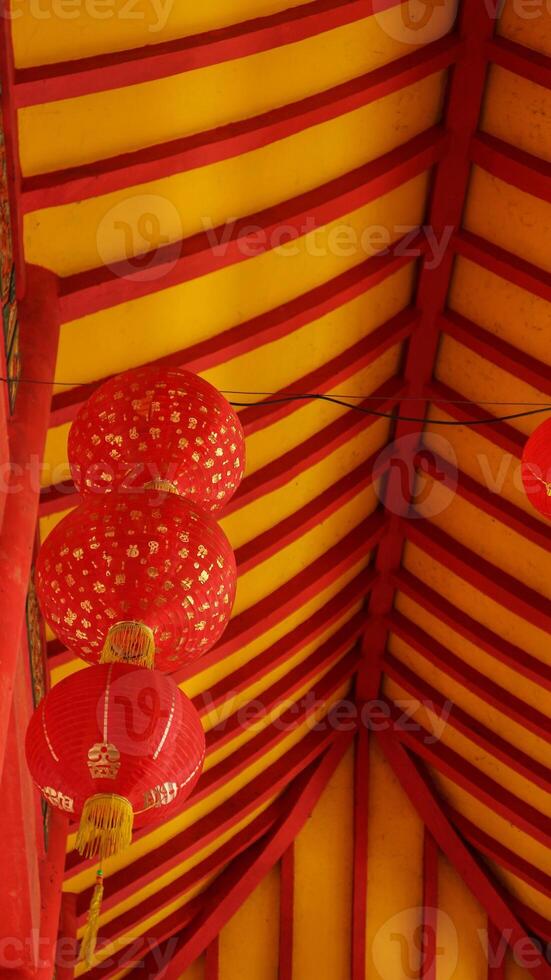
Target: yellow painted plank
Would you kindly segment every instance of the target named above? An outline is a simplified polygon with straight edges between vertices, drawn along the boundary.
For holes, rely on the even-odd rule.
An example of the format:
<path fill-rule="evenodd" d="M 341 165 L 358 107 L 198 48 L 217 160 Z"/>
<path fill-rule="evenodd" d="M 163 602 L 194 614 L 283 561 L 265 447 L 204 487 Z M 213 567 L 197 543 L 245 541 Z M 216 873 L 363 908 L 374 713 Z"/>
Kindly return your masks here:
<path fill-rule="evenodd" d="M 548 89 L 520 76 L 494 65 L 490 69 L 481 124 L 481 128 L 502 140 L 543 159 L 551 160 L 551 93 Z"/>
<path fill-rule="evenodd" d="M 438 880 L 438 896 L 439 914 L 437 922 L 436 953 L 436 980 L 487 980 L 488 965 L 484 943 L 484 936 L 487 926 L 487 917 L 485 912 L 474 898 L 456 870 L 442 854 L 439 859 Z"/>
<path fill-rule="evenodd" d="M 245 154 L 163 179 L 60 207 L 41 210 L 27 216 L 25 222 L 26 260 L 52 269 L 62 276 L 133 257 L 169 242 L 176 242 L 195 234 L 235 221 L 316 188 L 388 152 L 434 124 L 440 113 L 445 73 L 439 73 L 362 108 Z"/>
<path fill-rule="evenodd" d="M 538 0 L 506 0 L 501 18 L 498 24 L 498 33 L 519 44 L 551 56 L 551 13 L 547 4 Z"/>
<path fill-rule="evenodd" d="M 436 368 L 436 377 L 445 384 L 455 389 L 464 397 L 477 403 L 484 401 L 497 403 L 488 407 L 488 411 L 497 416 L 530 410 L 524 403 L 531 403 L 535 407 L 545 407 L 549 405 L 549 398 L 532 386 L 525 383 L 464 346 L 454 339 L 446 336 L 441 343 Z M 543 415 L 514 419 L 509 423 L 519 431 L 528 435 L 541 423 Z M 498 403 L 505 401 L 519 403 L 518 406 L 503 406 Z M 446 437 L 450 439 L 450 434 L 446 432 Z"/>
<path fill-rule="evenodd" d="M 271 869 L 259 885 L 238 910 L 230 921 L 221 931 L 219 941 L 219 980 L 277 980 L 278 969 L 279 911 L 280 885 L 279 871 L 277 866 Z"/>
<path fill-rule="evenodd" d="M 294 912 L 293 975 L 298 978 L 315 978 L 319 980 L 348 980 L 350 973 L 351 941 L 351 900 L 353 869 L 353 752 L 351 748 L 340 764 L 308 821 L 295 841 L 295 889 Z"/>
<path fill-rule="evenodd" d="M 82 0 L 78 5 L 60 0 L 41 0 L 40 4 L 29 4 L 22 0 L 11 0 L 13 41 L 17 67 L 28 67 L 150 45 L 238 23 L 253 18 L 266 16 L 288 8 L 299 6 L 309 0 L 212 0 L 208 5 L 190 5 L 165 0 L 113 0 L 108 4 L 93 0 Z"/>
<path fill-rule="evenodd" d="M 304 40 L 239 59 L 140 84 L 22 109 L 19 116 L 21 161 L 24 174 L 33 174 L 88 162 L 219 126 L 264 112 L 337 85 L 410 52 L 415 45 L 400 39 L 400 7 L 395 8 Z M 448 4 L 443 16 L 449 25 L 451 19 Z"/>
<path fill-rule="evenodd" d="M 467 229 L 547 271 L 551 271 L 551 258 L 549 254 L 548 243 L 551 236 L 551 204 L 512 186 L 480 169 L 475 167 L 472 175 L 464 222 Z"/>
<path fill-rule="evenodd" d="M 549 662 L 549 641 L 544 631 L 533 626 L 503 606 L 493 601 L 471 586 L 463 579 L 455 575 L 446 567 L 431 559 L 419 549 L 406 543 L 404 562 L 405 567 L 433 589 L 441 594 L 451 602 L 497 634 L 526 650 L 543 661 Z"/>
<path fill-rule="evenodd" d="M 551 305 L 544 300 L 467 260 L 459 257 L 455 264 L 449 300 L 450 307 L 496 336 L 521 349 L 544 364 L 551 364 L 551 346 L 548 341 L 551 331 Z"/>
<path fill-rule="evenodd" d="M 416 977 L 419 966 L 420 948 L 416 939 L 420 923 L 423 897 L 423 825 L 373 737 L 370 751 L 368 846 L 368 872 L 366 940 L 367 944 L 367 976 L 376 980 L 389 980 L 403 976 Z"/>
<path fill-rule="evenodd" d="M 81 382 L 91 381 L 182 349 L 284 304 L 354 267 L 381 248 L 380 227 L 389 244 L 403 236 L 403 226 L 416 226 L 423 221 L 428 176 L 423 174 L 369 204 L 289 243 L 202 277 L 90 315 L 62 326 L 56 373 L 58 381 Z M 337 236 L 343 232 L 350 237 L 346 249 L 339 246 Z M 264 382 L 262 373 L 254 382 Z M 162 325 L 162 329 L 153 329 L 152 324 Z M 261 383 L 260 388 L 272 390 Z"/>

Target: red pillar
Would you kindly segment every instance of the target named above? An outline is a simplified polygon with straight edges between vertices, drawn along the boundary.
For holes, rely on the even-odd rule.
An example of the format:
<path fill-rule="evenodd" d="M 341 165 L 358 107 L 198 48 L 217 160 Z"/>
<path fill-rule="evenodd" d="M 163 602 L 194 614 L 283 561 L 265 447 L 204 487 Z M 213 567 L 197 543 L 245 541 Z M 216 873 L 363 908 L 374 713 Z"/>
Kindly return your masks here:
<path fill-rule="evenodd" d="M 27 270 L 27 293 L 20 305 L 20 334 L 23 381 L 20 385 L 14 414 L 9 423 L 10 472 L 5 486 L 6 500 L 0 536 L 0 622 L 2 626 L 2 643 L 0 647 L 0 776 L 3 770 L 8 727 L 22 631 L 38 510 L 39 488 L 39 464 L 42 460 L 49 419 L 52 385 L 48 381 L 54 377 L 58 335 L 57 304 L 57 277 L 48 271 L 30 266 Z"/>

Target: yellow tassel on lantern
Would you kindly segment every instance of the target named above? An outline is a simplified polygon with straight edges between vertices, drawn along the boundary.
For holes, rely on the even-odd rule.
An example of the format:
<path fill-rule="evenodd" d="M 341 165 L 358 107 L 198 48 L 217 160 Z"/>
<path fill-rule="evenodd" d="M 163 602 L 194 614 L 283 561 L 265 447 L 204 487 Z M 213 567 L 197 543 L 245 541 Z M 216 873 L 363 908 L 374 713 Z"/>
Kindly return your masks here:
<path fill-rule="evenodd" d="M 101 663 L 129 663 L 150 669 L 154 667 L 155 644 L 153 631 L 146 624 L 136 621 L 121 621 L 110 627 L 104 645 L 101 658 Z"/>
<path fill-rule="evenodd" d="M 128 799 L 114 794 L 98 794 L 85 801 L 75 846 L 81 855 L 89 858 L 98 856 L 101 860 L 118 853 L 130 845 L 132 837 L 133 817 L 133 808 Z"/>
<path fill-rule="evenodd" d="M 103 897 L 104 888 L 103 879 L 103 872 L 101 868 L 97 871 L 96 881 L 89 909 L 88 917 L 80 948 L 80 959 L 85 962 L 88 966 L 91 966 L 97 943 L 99 924 L 99 919 Z"/>

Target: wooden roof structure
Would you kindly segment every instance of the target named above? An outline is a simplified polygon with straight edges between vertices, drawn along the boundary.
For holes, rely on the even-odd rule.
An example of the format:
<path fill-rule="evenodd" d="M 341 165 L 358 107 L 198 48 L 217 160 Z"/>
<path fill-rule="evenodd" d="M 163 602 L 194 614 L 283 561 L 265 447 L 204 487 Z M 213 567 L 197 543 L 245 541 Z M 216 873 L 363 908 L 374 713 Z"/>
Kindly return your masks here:
<path fill-rule="evenodd" d="M 246 479 L 220 520 L 236 551 L 240 580 L 232 624 L 217 647 L 176 678 L 202 714 L 208 745 L 206 769 L 191 799 L 163 825 L 136 833 L 131 849 L 109 862 L 97 961 L 73 972 L 88 979 L 159 976 L 174 980 L 548 980 L 551 976 L 551 888 L 549 524 L 533 510 L 521 486 L 519 461 L 526 438 L 547 415 L 526 413 L 551 404 L 551 11 L 546 3 L 422 0 L 215 0 L 197 7 L 144 0 L 70 4 L 43 0 L 40 15 L 15 3 L 6 48 L 15 172 L 16 234 L 23 276 L 42 266 L 56 276 L 61 324 L 40 497 L 42 539 L 77 501 L 67 470 L 67 431 L 80 405 L 104 378 L 148 362 L 187 366 L 240 402 L 248 455 Z M 72 849 L 69 835 L 61 919 L 82 933 L 96 870 Z M 85 666 L 50 635 L 47 654 L 52 683 Z M 320 392 L 340 401 L 285 398 Z"/>

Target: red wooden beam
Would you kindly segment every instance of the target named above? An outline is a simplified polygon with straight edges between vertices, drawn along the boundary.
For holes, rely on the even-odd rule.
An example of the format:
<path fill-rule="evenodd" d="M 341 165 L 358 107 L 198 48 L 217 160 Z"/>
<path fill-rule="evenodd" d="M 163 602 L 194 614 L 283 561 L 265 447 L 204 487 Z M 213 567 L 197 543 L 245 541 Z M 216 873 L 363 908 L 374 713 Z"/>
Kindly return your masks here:
<path fill-rule="evenodd" d="M 510 899 L 492 879 L 487 871 L 477 860 L 458 834 L 444 812 L 438 795 L 428 776 L 418 763 L 414 762 L 398 741 L 394 733 L 389 730 L 377 733 L 377 737 L 387 759 L 434 839 L 453 865 L 473 895 L 486 911 L 488 916 L 500 931 L 510 936 L 512 944 L 519 941 L 532 943 L 532 939 L 511 908 Z M 540 958 L 537 966 L 532 969 L 535 980 L 551 980 L 551 967 Z"/>
<path fill-rule="evenodd" d="M 431 396 L 435 405 L 440 408 L 453 419 L 467 423 L 474 420 L 484 420 L 484 425 L 476 425 L 476 430 L 482 437 L 487 439 L 512 456 L 520 460 L 527 437 L 515 429 L 509 423 L 496 421 L 494 415 L 488 409 L 464 398 L 461 393 L 452 389 L 440 382 L 434 381 L 427 388 L 427 395 Z"/>
<path fill-rule="evenodd" d="M 529 194 L 551 203 L 551 163 L 484 132 L 479 132 L 473 139 L 471 150 L 473 163 L 499 179 Z"/>
<path fill-rule="evenodd" d="M 60 280 L 60 309 L 63 322 L 75 320 L 89 314 L 163 290 L 215 272 L 269 251 L 282 244 L 281 229 L 285 228 L 285 241 L 297 240 L 306 234 L 356 210 L 426 171 L 438 161 L 445 149 L 446 138 L 440 127 L 433 127 L 402 146 L 351 172 L 292 199 L 236 221 L 228 236 L 228 227 L 223 225 L 213 230 L 203 231 L 181 241 L 162 246 L 142 257 L 143 263 L 147 263 L 148 275 L 144 278 L 142 259 L 133 268 L 128 259 L 66 277 Z M 212 239 L 225 242 L 223 248 L 213 248 Z M 394 252 L 401 246 L 397 243 L 391 247 Z M 410 236 L 407 243 L 410 250 L 413 246 Z"/>
<path fill-rule="evenodd" d="M 367 887 L 369 786 L 369 734 L 367 728 L 361 724 L 358 730 L 355 743 L 354 778 L 354 845 L 353 868 L 352 942 L 351 947 L 351 980 L 365 980 L 367 963 L 366 958 Z"/>
<path fill-rule="evenodd" d="M 551 614 L 547 600 L 541 595 L 466 547 L 446 533 L 423 521 L 404 521 L 404 532 L 409 540 L 454 574 L 468 582 L 473 587 L 538 628 L 547 632 L 551 632 Z"/>
<path fill-rule="evenodd" d="M 530 756 L 517 747 L 512 740 L 508 741 L 468 713 L 455 703 L 451 703 L 440 691 L 421 678 L 412 670 L 391 654 L 387 653 L 384 663 L 386 674 L 396 682 L 430 711 L 437 712 L 440 718 L 446 718 L 446 725 L 450 725 L 489 755 L 493 756 L 523 777 L 549 793 L 551 786 L 551 769 Z M 470 687 L 469 677 L 465 676 L 460 682 L 466 688 L 484 699 L 477 689 Z M 547 728 L 551 727 L 544 716 L 539 716 L 544 719 Z M 500 689 L 505 695 L 509 693 Z"/>
<path fill-rule="evenodd" d="M 447 485 L 463 499 L 523 537 L 529 542 L 547 551 L 549 543 L 549 530 L 543 522 L 510 502 L 498 492 L 488 488 L 467 474 L 457 470 L 457 468 L 431 450 L 431 458 L 427 460 L 425 472 Z"/>
<path fill-rule="evenodd" d="M 480 648 L 500 662 L 547 690 L 551 690 L 551 666 L 536 658 L 526 651 L 498 635 L 457 607 L 417 578 L 405 569 L 401 569 L 394 577 L 396 587 L 433 616 L 440 620 L 469 642 Z"/>
<path fill-rule="evenodd" d="M 278 980 L 293 980 L 293 948 L 294 926 L 294 897 L 295 875 L 294 844 L 292 842 L 281 858 L 280 867 L 280 892 L 279 947 Z"/>
<path fill-rule="evenodd" d="M 18 107 L 28 106 L 72 98 L 152 81 L 236 59 L 243 58 L 284 45 L 295 43 L 370 16 L 374 11 L 394 6 L 399 0 L 381 0 L 377 3 L 367 0 L 316 0 L 311 3 L 200 34 L 138 48 L 19 70 L 16 74 L 15 96 Z"/>
<path fill-rule="evenodd" d="M 0 0 L 0 84 L 5 162 L 8 185 L 8 191 L 13 252 L 16 274 L 16 292 L 18 298 L 23 298 L 26 290 L 26 270 L 24 253 L 23 218 L 21 191 L 22 178 L 19 154 L 19 139 L 16 107 L 14 97 L 14 80 L 15 74 L 11 24 L 10 0 Z"/>
<path fill-rule="evenodd" d="M 328 90 L 261 114 L 201 133 L 144 148 L 88 164 L 23 178 L 21 197 L 25 212 L 72 203 L 186 172 L 250 152 L 358 109 L 449 67 L 461 49 L 456 37 L 448 35 L 390 63 Z"/>
<path fill-rule="evenodd" d="M 473 233 L 463 229 L 454 236 L 453 247 L 458 254 L 479 265 L 501 278 L 551 303 L 551 278 L 548 273 L 517 255 Z"/>
<path fill-rule="evenodd" d="M 396 736 L 402 744 L 413 752 L 416 756 L 433 767 L 487 807 L 546 847 L 551 846 L 551 826 L 548 818 L 533 806 L 522 800 L 468 761 L 460 754 L 442 742 L 434 743 L 434 736 L 417 721 L 415 730 L 412 725 L 406 730 L 401 719 L 403 714 L 396 705 L 389 704 L 390 715 Z"/>
<path fill-rule="evenodd" d="M 508 947 L 507 941 L 499 930 L 489 918 L 488 923 L 488 933 L 487 937 L 488 945 L 488 967 L 487 980 L 506 980 L 506 958 Z"/>
<path fill-rule="evenodd" d="M 496 37 L 486 44 L 485 48 L 488 59 L 506 70 L 523 77 L 537 84 L 547 88 L 551 88 L 551 59 L 544 54 L 503 37 Z"/>
<path fill-rule="evenodd" d="M 285 852 L 302 828 L 322 794 L 349 746 L 352 735 L 341 733 L 336 738 L 333 746 L 296 789 L 291 790 L 287 814 L 265 840 L 227 870 L 209 891 L 202 911 L 188 928 L 184 929 L 178 938 L 178 945 L 167 968 L 158 974 L 168 980 L 177 980 L 227 922 Z"/>
<path fill-rule="evenodd" d="M 488 331 L 449 308 L 440 319 L 440 326 L 442 331 L 460 343 L 505 371 L 551 398 L 551 381 L 549 367 L 524 351 Z"/>
<path fill-rule="evenodd" d="M 478 0 L 465 0 L 461 6 L 458 33 L 463 45 L 461 53 L 450 79 L 446 113 L 446 129 L 449 139 L 445 153 L 436 170 L 428 222 L 439 237 L 460 226 L 470 171 L 470 144 L 478 122 L 486 75 L 484 44 L 493 34 L 494 22 L 486 6 Z M 390 519 L 384 542 L 379 549 L 376 561 L 380 579 L 370 599 L 371 622 L 364 639 L 365 666 L 359 677 L 359 694 L 368 701 L 377 697 L 380 684 L 382 658 L 386 644 L 385 614 L 392 606 L 394 591 L 391 575 L 400 565 L 404 542 L 404 530 L 398 519 L 407 514 L 411 498 L 404 499 L 400 471 L 395 467 L 390 471 L 385 494 L 385 503 Z M 433 268 L 425 262 L 420 273 L 416 304 L 421 313 L 421 320 L 409 343 L 405 367 L 405 375 L 408 383 L 407 402 L 402 402 L 400 415 L 423 419 L 426 413 L 425 387 L 432 378 L 439 342 L 438 316 L 444 311 L 454 256 L 453 248 L 447 248 L 439 264 Z M 412 457 L 421 438 L 422 426 L 418 423 L 401 421 L 396 424 L 394 436 L 396 444 L 405 446 L 407 437 L 414 437 L 406 452 Z"/>
<path fill-rule="evenodd" d="M 437 963 L 438 895 L 438 876 L 439 854 L 438 845 L 425 825 L 423 844 L 423 907 L 421 965 L 420 980 L 437 980 Z"/>
<path fill-rule="evenodd" d="M 188 892 L 194 891 L 217 874 L 221 873 L 230 861 L 234 860 L 271 829 L 284 812 L 284 796 L 276 800 L 249 823 L 202 860 L 167 884 L 144 897 L 134 906 L 101 927 L 100 935 L 102 949 L 112 945 L 120 948 L 120 958 L 110 966 L 113 974 L 122 967 L 122 962 L 128 957 L 127 944 L 132 948 L 132 940 L 128 937 L 139 935 L 149 919 L 183 899 Z M 189 902 L 181 906 L 182 913 L 187 914 Z M 97 968 L 103 967 L 101 961 Z M 112 959 L 108 956 L 107 963 Z"/>
<path fill-rule="evenodd" d="M 205 961 L 204 980 L 219 980 L 219 969 L 220 945 L 219 936 L 216 936 L 209 945 L 206 950 L 205 957 Z"/>
<path fill-rule="evenodd" d="M 541 892 L 546 898 L 551 898 L 551 876 L 542 869 L 531 864 L 517 853 L 512 851 L 496 840 L 472 822 L 462 814 L 450 807 L 447 811 L 450 818 L 463 837 L 484 856 L 526 883 L 537 892 Z"/>

